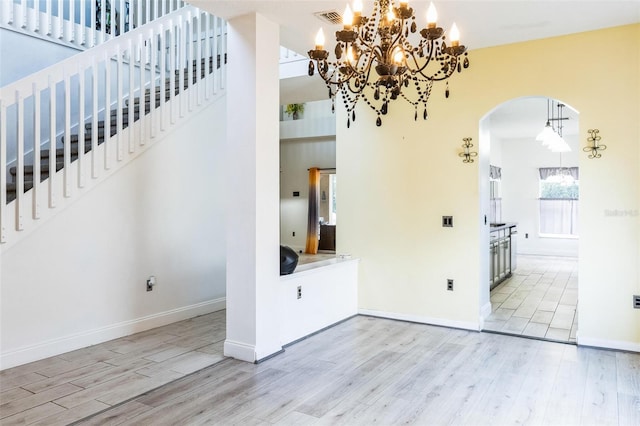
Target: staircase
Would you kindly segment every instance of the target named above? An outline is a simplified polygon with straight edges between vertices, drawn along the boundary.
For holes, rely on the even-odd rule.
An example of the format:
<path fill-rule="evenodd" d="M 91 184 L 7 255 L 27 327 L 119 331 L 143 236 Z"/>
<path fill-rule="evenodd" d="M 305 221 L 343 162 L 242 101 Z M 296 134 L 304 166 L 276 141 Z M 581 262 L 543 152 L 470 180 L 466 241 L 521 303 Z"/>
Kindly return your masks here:
<path fill-rule="evenodd" d="M 0 244 L 15 243 L 23 232 L 36 226 L 66 204 L 112 174 L 145 150 L 165 132 L 222 95 L 224 91 L 226 52 L 226 23 L 192 6 L 184 6 L 128 32 L 0 89 Z M 15 159 L 11 165 L 12 152 Z"/>
<path fill-rule="evenodd" d="M 17 193 L 17 167 L 13 166 L 8 169 L 12 179 L 6 186 L 6 192 L 7 204 L 16 199 Z M 40 182 L 46 181 L 50 174 L 50 150 L 40 151 Z M 24 189 L 25 193 L 33 188 L 34 180 L 34 164 L 24 165 Z M 79 147 L 82 138 L 77 134 L 71 134 L 69 140 L 71 157 L 69 162 L 74 162 L 78 159 Z M 84 154 L 90 153 L 92 147 L 92 123 L 88 121 L 85 125 L 84 142 Z M 118 109 L 111 109 L 110 114 L 110 137 L 117 135 L 117 123 Z M 56 149 L 55 169 L 57 173 L 64 168 L 64 147 Z M 201 73 L 199 77 L 203 78 L 208 74 L 213 73 L 213 58 L 209 56 L 208 67 L 205 67 L 205 59 L 201 59 Z M 105 121 L 98 121 L 97 146 L 105 142 Z M 140 120 L 140 97 L 134 97 L 133 122 Z M 124 107 L 122 111 L 123 129 L 129 127 L 131 107 Z M 150 89 L 146 89 L 144 103 L 146 116 L 151 112 L 151 98 Z M 171 98 L 170 79 L 166 79 L 164 87 L 164 102 L 168 102 Z M 155 108 L 159 107 L 162 101 L 162 88 L 158 85 L 155 89 Z M 180 94 L 180 73 L 176 71 L 174 78 L 175 88 L 174 92 L 176 96 Z M 189 86 L 188 81 L 188 70 L 184 69 L 182 90 L 187 90 Z M 196 64 L 194 60 L 192 70 L 193 74 L 192 83 L 196 83 Z M 66 144 L 64 137 L 60 137 L 61 143 Z"/>

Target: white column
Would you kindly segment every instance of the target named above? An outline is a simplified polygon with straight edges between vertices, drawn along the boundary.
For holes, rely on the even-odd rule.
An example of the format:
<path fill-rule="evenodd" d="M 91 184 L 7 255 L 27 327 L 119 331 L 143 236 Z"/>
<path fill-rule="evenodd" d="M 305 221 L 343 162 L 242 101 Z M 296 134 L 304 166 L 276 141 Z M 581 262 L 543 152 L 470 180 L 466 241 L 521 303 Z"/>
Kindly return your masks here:
<path fill-rule="evenodd" d="M 223 354 L 245 361 L 253 362 L 269 356 L 281 350 L 278 301 L 279 279 L 279 88 L 278 62 L 279 54 L 279 27 L 259 14 L 249 14 L 230 20 L 228 30 L 229 64 L 227 86 L 227 270 L 227 333 Z"/>

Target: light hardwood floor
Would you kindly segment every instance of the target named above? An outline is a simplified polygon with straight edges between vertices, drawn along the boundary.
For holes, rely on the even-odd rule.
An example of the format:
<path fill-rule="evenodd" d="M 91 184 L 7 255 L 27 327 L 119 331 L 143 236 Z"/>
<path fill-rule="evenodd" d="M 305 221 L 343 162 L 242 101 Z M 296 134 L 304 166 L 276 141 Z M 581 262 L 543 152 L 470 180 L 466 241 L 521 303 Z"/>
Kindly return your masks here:
<path fill-rule="evenodd" d="M 84 406 L 75 416 L 56 414 L 47 417 L 17 412 L 2 420 L 3 424 L 27 424 L 33 421 L 43 424 L 65 424 L 85 416 L 80 425 L 114 425 L 277 424 L 281 425 L 428 424 L 484 425 L 537 424 L 640 425 L 640 355 L 493 334 L 472 332 L 361 316 L 357 316 L 323 332 L 288 347 L 284 353 L 257 365 L 227 359 L 154 389 L 140 387 L 137 398 L 121 399 L 135 381 L 129 373 L 96 385 L 88 377 L 81 383 L 58 381 L 52 402 L 43 403 L 53 394 L 39 397 L 40 405 L 32 405 L 31 411 L 49 404 L 62 409 Z M 52 389 L 32 392 L 13 381 L 14 401 L 28 399 Z M 150 369 L 160 377 L 177 371 L 167 364 L 164 369 L 152 363 Z M 37 371 L 23 374 L 55 373 L 55 366 Z M 215 330 L 224 326 L 224 316 L 217 316 Z M 86 417 L 105 408 L 98 403 L 114 406 L 92 417 Z"/>

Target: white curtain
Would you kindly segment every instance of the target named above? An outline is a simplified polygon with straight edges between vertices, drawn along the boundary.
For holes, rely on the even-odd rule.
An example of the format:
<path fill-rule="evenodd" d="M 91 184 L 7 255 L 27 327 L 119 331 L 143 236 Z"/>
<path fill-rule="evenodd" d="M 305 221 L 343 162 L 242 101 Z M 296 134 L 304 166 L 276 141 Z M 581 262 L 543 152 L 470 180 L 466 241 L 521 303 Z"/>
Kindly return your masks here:
<path fill-rule="evenodd" d="M 540 234 L 570 235 L 578 236 L 578 212 L 579 200 L 571 199 L 540 199 Z"/>

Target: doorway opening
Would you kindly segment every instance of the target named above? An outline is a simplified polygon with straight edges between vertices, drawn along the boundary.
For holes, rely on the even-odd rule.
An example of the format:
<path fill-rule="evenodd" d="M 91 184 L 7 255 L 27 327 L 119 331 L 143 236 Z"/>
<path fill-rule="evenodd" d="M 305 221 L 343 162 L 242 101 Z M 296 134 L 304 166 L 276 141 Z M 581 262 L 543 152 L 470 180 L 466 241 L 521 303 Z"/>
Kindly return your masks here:
<path fill-rule="evenodd" d="M 527 97 L 510 100 L 498 106 L 481 120 L 480 157 L 481 209 L 485 212 L 488 224 L 482 238 L 485 249 L 487 283 L 482 289 L 484 330 L 575 344 L 577 329 L 578 292 L 579 138 L 579 113 L 560 100 L 537 97 Z M 563 142 L 567 146 L 550 145 L 545 138 L 550 136 Z"/>

